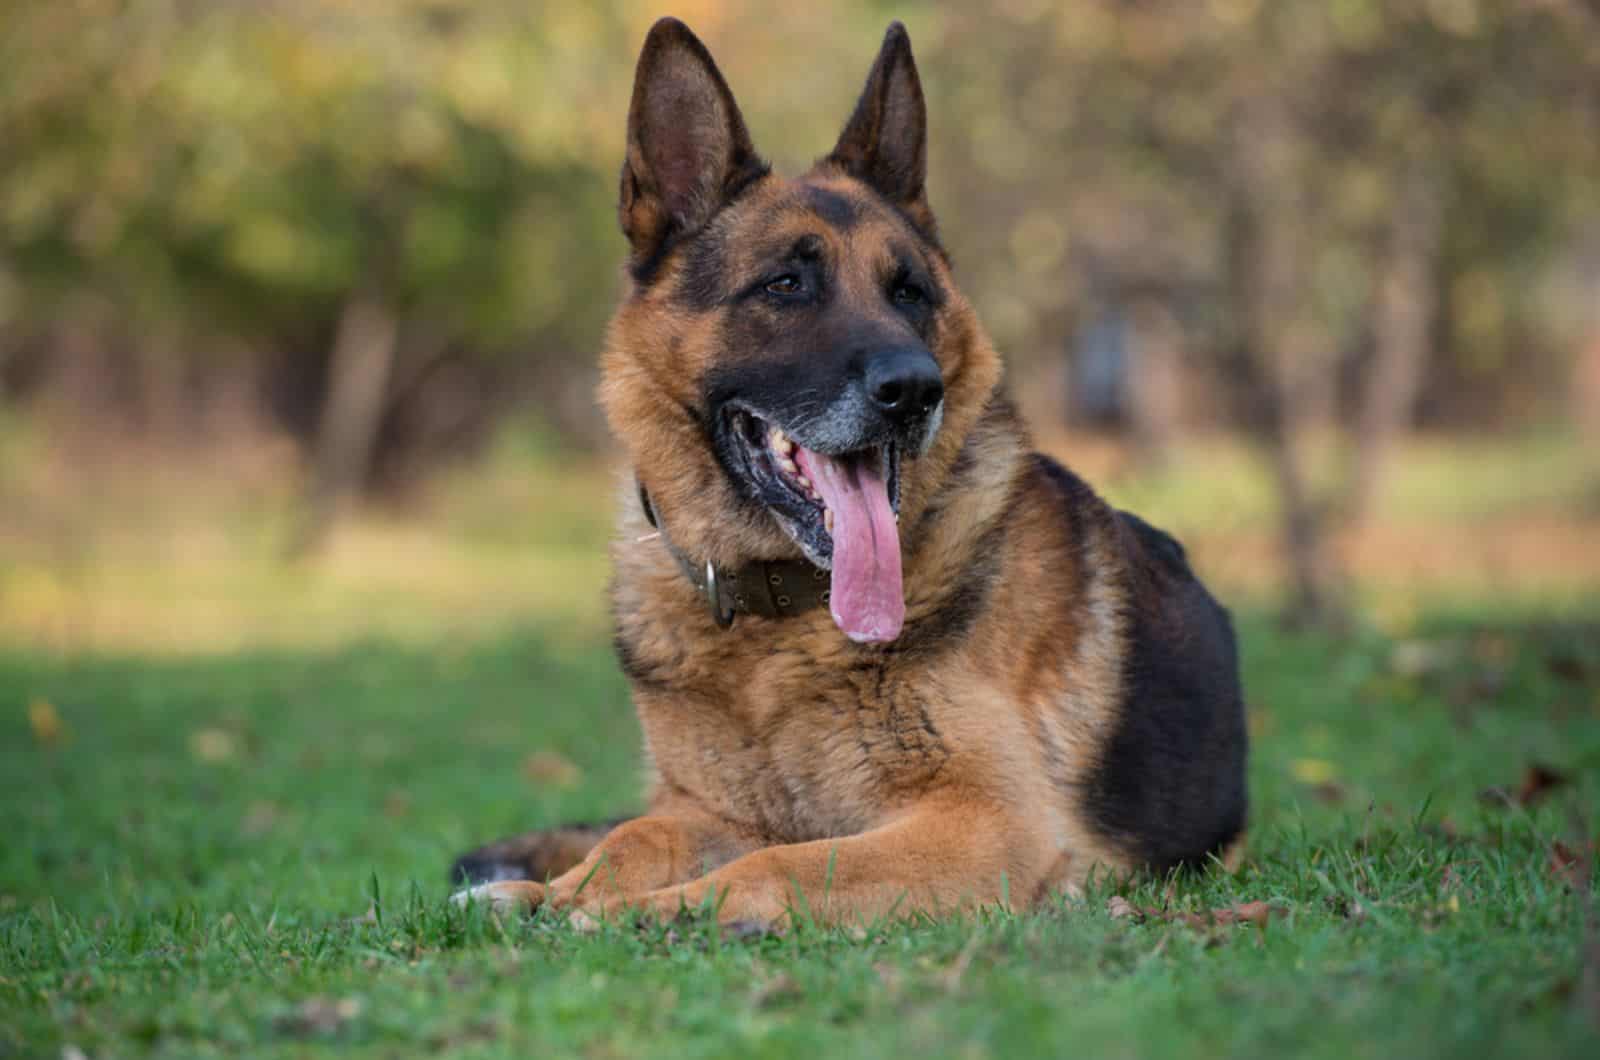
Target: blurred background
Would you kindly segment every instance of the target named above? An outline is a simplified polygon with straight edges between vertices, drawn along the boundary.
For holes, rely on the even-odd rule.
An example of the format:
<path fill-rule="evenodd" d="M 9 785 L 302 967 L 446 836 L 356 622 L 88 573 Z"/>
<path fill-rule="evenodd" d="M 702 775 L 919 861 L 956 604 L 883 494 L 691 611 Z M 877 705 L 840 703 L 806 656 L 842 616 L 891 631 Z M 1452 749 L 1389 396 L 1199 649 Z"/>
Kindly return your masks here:
<path fill-rule="evenodd" d="M 648 24 L 672 12 L 704 36 L 733 86 L 760 149 L 791 174 L 831 147 L 891 17 L 909 24 L 931 110 L 931 195 L 960 280 L 1000 348 L 1041 446 L 1185 541 L 1223 597 L 1306 625 L 1369 622 L 1401 630 L 1423 609 L 1458 600 L 1547 613 L 1593 609 L 1600 598 L 1600 5 L 1587 0 L 1007 0 L 990 3 L 557 3 L 540 0 L 10 0 L 0 7 L 0 643 L 54 651 L 198 652 L 474 631 L 538 619 L 591 644 L 603 636 L 605 553 L 617 471 L 592 395 L 603 325 L 618 292 L 623 247 L 613 203 L 633 61 Z"/>

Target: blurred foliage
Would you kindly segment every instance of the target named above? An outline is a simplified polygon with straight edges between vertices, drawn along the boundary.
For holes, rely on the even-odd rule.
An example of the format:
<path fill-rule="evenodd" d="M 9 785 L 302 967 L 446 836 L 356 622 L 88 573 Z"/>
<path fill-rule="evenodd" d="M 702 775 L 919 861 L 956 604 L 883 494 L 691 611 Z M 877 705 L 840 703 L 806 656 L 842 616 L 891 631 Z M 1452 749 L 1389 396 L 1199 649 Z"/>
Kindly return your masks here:
<path fill-rule="evenodd" d="M 9 0 L 0 12 L 0 380 L 44 376 L 87 336 L 134 375 L 184 387 L 241 374 L 270 396 L 299 387 L 298 405 L 313 407 L 339 305 L 356 289 L 377 292 L 401 317 L 404 347 L 492 366 L 478 384 L 490 396 L 515 384 L 543 398 L 588 376 L 622 257 L 612 204 L 634 53 L 657 7 L 623 0 L 578 5 L 537 0 Z M 762 147 L 791 169 L 824 150 L 847 112 L 886 20 L 909 21 L 931 102 L 934 197 L 963 276 L 996 338 L 1021 365 L 1060 356 L 1086 306 L 1150 289 L 1175 306 L 1202 352 L 1226 341 L 1226 194 L 1241 110 L 1264 96 L 1282 99 L 1300 135 L 1290 164 L 1306 175 L 1305 238 L 1316 248 L 1304 300 L 1331 345 L 1360 344 L 1373 296 L 1373 260 L 1406 167 L 1423 166 L 1446 205 L 1438 379 L 1476 385 L 1514 404 L 1550 396 L 1590 298 L 1565 267 L 1600 236 L 1600 18 L 1579 0 L 998 0 L 994 3 L 741 5 L 695 0 L 673 9 L 705 36 L 727 72 Z"/>
<path fill-rule="evenodd" d="M 620 13 L 605 6 L 523 2 L 259 3 L 84 0 L 67 4 L 12 4 L 0 50 L 0 122 L 8 148 L 0 165 L 0 212 L 14 289 L 6 315 L 59 313 L 62 299 L 93 288 L 141 324 L 265 331 L 323 314 L 352 286 L 375 284 L 402 310 L 487 345 L 535 335 L 567 343 L 590 342 L 603 301 L 588 292 L 609 282 L 607 257 L 586 248 L 606 240 L 609 189 L 593 179 L 612 149 L 614 119 L 633 36 Z"/>
<path fill-rule="evenodd" d="M 1231 323 L 1214 319 L 1229 271 L 1224 231 L 1243 118 L 1254 101 L 1275 97 L 1289 113 L 1295 132 L 1279 176 L 1306 183 L 1301 237 L 1314 247 L 1304 299 L 1329 344 L 1358 344 L 1371 311 L 1377 256 L 1407 168 L 1421 166 L 1444 203 L 1446 239 L 1439 279 L 1447 288 L 1441 343 L 1465 375 L 1528 371 L 1527 352 L 1569 351 L 1582 322 L 1573 312 L 1592 292 L 1561 303 L 1566 315 L 1538 296 L 1557 274 L 1551 267 L 1593 233 L 1600 210 L 1600 17 L 1577 4 L 1471 0 L 1232 0 L 1054 4 L 1009 0 L 989 12 L 953 7 L 939 59 L 949 66 L 933 81 L 939 117 L 972 134 L 942 134 L 942 199 L 983 205 L 957 245 L 980 272 L 979 293 L 991 302 L 990 324 L 1023 346 L 1054 346 L 1047 311 L 1086 297 L 1115 298 L 1128 289 L 1153 288 L 1175 298 L 1201 332 L 1225 333 Z"/>

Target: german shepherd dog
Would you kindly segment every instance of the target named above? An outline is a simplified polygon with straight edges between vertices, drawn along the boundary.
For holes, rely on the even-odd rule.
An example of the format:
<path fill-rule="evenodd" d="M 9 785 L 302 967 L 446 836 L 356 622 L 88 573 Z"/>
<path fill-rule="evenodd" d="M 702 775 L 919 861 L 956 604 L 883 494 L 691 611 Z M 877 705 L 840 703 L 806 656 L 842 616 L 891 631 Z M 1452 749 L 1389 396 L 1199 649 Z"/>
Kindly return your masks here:
<path fill-rule="evenodd" d="M 1244 828 L 1246 735 L 1231 620 L 1197 579 L 1174 538 L 1107 504 L 1071 472 L 1035 452 L 1000 388 L 1001 362 L 955 282 L 925 194 L 926 107 L 906 30 L 893 24 L 835 148 L 797 180 L 776 177 L 757 154 L 732 94 L 704 45 L 680 22 L 666 18 L 651 28 L 637 66 L 620 185 L 620 223 L 630 245 L 629 284 L 608 332 L 599 398 L 633 468 L 612 554 L 615 645 L 641 720 L 651 775 L 647 814 L 618 824 L 559 829 L 506 840 L 465 855 L 452 871 L 471 897 L 501 907 L 557 906 L 582 917 L 630 909 L 667 916 L 705 904 L 723 921 L 778 922 L 797 908 L 826 923 L 953 912 L 997 901 L 1020 909 L 1102 874 L 1169 869 L 1226 856 Z"/>

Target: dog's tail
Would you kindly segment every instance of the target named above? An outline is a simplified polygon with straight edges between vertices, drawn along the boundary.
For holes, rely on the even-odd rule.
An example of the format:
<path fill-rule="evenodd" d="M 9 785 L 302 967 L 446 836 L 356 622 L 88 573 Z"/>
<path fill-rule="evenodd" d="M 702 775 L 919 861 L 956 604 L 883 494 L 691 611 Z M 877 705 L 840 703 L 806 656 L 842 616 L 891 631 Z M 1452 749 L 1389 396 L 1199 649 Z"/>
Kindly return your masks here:
<path fill-rule="evenodd" d="M 482 846 L 458 858 L 449 870 L 452 884 L 465 885 L 511 880 L 545 881 L 560 875 L 580 863 L 607 834 L 628 818 L 620 818 L 602 823 L 568 825 L 520 834 Z"/>

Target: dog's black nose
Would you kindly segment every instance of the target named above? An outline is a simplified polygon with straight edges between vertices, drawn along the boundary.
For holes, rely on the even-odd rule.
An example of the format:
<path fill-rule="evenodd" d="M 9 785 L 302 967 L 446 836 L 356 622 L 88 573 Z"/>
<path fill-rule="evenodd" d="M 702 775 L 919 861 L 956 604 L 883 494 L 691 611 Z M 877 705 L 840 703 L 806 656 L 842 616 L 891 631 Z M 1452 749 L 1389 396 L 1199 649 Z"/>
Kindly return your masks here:
<path fill-rule="evenodd" d="M 876 351 L 866 361 L 864 375 L 865 390 L 872 403 L 887 416 L 897 421 L 909 421 L 927 414 L 942 401 L 944 389 L 938 366 L 926 348 L 906 346 Z"/>

